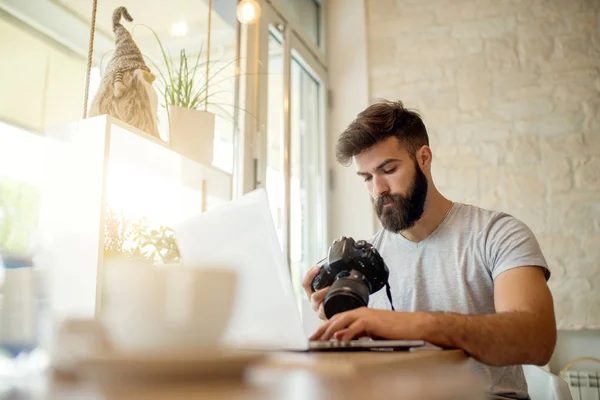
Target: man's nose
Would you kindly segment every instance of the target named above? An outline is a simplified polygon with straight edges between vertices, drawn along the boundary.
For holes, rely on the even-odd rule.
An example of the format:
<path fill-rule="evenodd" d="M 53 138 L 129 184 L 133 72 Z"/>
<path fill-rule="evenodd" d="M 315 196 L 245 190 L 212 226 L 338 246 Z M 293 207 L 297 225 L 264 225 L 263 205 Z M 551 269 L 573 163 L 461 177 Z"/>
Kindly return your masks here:
<path fill-rule="evenodd" d="M 374 197 L 378 197 L 389 192 L 391 190 L 390 189 L 386 181 L 380 177 L 374 174 L 373 178 L 373 182 L 372 193 Z"/>

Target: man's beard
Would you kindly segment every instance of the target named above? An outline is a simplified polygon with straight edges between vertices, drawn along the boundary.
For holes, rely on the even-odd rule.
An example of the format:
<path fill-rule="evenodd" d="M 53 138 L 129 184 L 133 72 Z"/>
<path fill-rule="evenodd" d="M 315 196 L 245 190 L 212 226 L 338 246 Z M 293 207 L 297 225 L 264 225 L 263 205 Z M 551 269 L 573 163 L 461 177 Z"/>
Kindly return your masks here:
<path fill-rule="evenodd" d="M 397 194 L 384 194 L 374 200 L 374 207 L 379 219 L 386 230 L 396 233 L 411 228 L 422 216 L 428 189 L 428 184 L 426 176 L 416 164 L 416 173 L 412 185 L 407 195 Z M 383 204 L 392 202 L 390 206 L 384 208 Z"/>

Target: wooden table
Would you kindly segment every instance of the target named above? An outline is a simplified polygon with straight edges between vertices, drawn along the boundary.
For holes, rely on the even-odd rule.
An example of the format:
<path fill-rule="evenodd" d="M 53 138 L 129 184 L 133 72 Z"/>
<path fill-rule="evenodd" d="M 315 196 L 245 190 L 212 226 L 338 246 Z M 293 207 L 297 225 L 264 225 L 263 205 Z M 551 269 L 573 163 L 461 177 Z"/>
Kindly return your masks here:
<path fill-rule="evenodd" d="M 419 350 L 411 352 L 378 352 L 374 351 L 352 352 L 322 352 L 300 353 L 284 352 L 271 354 L 262 364 L 269 367 L 281 369 L 295 369 L 299 368 L 308 369 L 315 373 L 322 374 L 344 376 L 390 370 L 400 371 L 406 369 L 413 369 L 419 367 L 424 367 L 444 365 L 461 365 L 467 358 L 463 350 Z"/>
<path fill-rule="evenodd" d="M 456 350 L 439 351 L 426 350 L 414 352 L 376 353 L 368 352 L 320 353 L 269 353 L 263 361 L 247 369 L 243 376 L 231 378 L 158 382 L 125 382 L 108 384 L 90 381 L 66 381 L 59 379 L 49 379 L 38 396 L 28 394 L 12 395 L 16 399 L 120 400 L 189 399 L 265 399 L 270 400 L 357 399 L 404 399 L 408 400 L 457 399 L 484 399 L 482 383 L 474 376 L 462 351 Z"/>

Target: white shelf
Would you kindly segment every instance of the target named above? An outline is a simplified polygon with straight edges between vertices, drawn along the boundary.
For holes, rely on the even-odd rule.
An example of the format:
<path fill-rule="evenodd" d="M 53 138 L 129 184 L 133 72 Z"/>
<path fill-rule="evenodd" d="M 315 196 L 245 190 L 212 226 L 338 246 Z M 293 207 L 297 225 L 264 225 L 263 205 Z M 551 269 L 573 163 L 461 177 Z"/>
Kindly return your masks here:
<path fill-rule="evenodd" d="M 48 157 L 47 172 L 49 178 L 45 188 L 40 220 L 41 233 L 52 248 L 51 271 L 52 312 L 60 319 L 68 316 L 93 317 L 99 312 L 103 272 L 105 210 L 107 206 L 135 220 L 144 217 L 158 224 L 172 226 L 215 206 L 231 200 L 232 188 L 232 175 L 212 166 L 203 165 L 189 157 L 185 157 L 171 149 L 168 144 L 110 116 L 104 115 L 72 123 L 47 132 Z"/>

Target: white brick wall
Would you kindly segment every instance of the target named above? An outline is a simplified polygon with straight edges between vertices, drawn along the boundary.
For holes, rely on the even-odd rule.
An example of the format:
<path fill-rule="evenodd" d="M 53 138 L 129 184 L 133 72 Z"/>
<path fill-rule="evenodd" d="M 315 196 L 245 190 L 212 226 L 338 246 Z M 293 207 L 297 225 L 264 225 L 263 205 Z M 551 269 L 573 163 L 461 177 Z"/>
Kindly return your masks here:
<path fill-rule="evenodd" d="M 559 329 L 600 328 L 600 0 L 367 0 L 367 26 L 371 98 L 399 99 L 421 111 L 430 134 L 434 157 L 434 180 L 442 192 L 451 199 L 509 212 L 527 223 L 537 235 L 553 273 L 549 283 L 554 295 Z"/>

